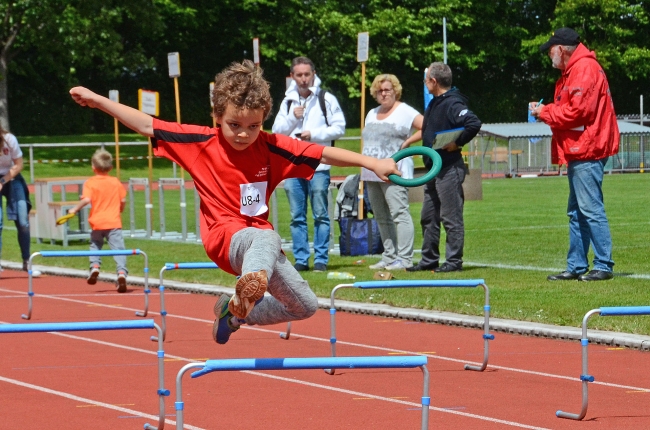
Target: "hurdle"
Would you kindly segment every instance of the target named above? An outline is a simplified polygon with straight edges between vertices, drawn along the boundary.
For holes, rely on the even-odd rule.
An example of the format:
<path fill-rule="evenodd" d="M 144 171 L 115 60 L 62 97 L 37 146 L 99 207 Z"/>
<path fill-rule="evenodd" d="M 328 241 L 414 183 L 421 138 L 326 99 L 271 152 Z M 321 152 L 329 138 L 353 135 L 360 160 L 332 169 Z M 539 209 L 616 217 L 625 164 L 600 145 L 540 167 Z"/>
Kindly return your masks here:
<path fill-rule="evenodd" d="M 311 369 L 339 369 L 343 368 L 352 369 L 387 368 L 412 368 L 419 367 L 423 373 L 423 387 L 421 429 L 424 430 L 428 429 L 428 414 L 430 402 L 429 391 L 429 373 L 426 365 L 428 360 L 426 356 L 416 356 L 382 357 L 363 356 L 359 357 L 326 357 L 304 358 L 261 358 L 210 360 L 204 362 L 190 363 L 182 367 L 176 376 L 176 430 L 183 430 L 183 421 L 184 403 L 182 399 L 182 377 L 190 369 L 201 368 L 190 375 L 193 379 L 215 371 L 253 371 Z"/>
<path fill-rule="evenodd" d="M 148 284 L 148 258 L 147 254 L 139 249 L 128 249 L 124 250 L 117 250 L 75 251 L 38 251 L 33 253 L 28 260 L 28 313 L 21 316 L 28 321 L 31 317 L 33 305 L 33 280 L 32 271 L 33 259 L 38 256 L 47 257 L 88 257 L 92 256 L 141 255 L 144 257 L 144 308 L 143 312 L 136 312 L 136 316 L 146 317 L 148 312 L 148 305 L 149 301 L 148 296 L 150 292 Z"/>
<path fill-rule="evenodd" d="M 145 320 L 127 320 L 80 322 L 48 323 L 20 324 L 0 324 L 0 333 L 54 332 L 83 331 L 117 330 L 128 329 L 146 329 L 155 328 L 159 334 L 160 339 L 162 335 L 161 328 L 151 319 Z M 159 417 L 158 426 L 155 427 L 147 423 L 143 427 L 148 430 L 156 429 L 161 430 L 164 428 L 165 416 L 165 397 L 170 395 L 170 392 L 164 388 L 164 352 L 162 340 L 158 342 L 158 349 L 157 353 L 158 361 L 158 388 L 157 393 L 159 397 Z"/>
<path fill-rule="evenodd" d="M 582 420 L 586 414 L 588 406 L 588 382 L 594 382 L 595 378 L 588 373 L 588 347 L 589 341 L 587 331 L 587 326 L 589 318 L 593 315 L 598 314 L 601 316 L 621 316 L 644 315 L 650 315 L 650 306 L 631 306 L 627 307 L 602 307 L 597 309 L 593 309 L 586 313 L 582 322 L 582 337 L 581 341 L 582 357 L 582 374 L 579 376 L 582 383 L 582 406 L 580 414 L 574 414 L 558 410 L 555 417 L 577 420 Z"/>
<path fill-rule="evenodd" d="M 165 239 L 166 233 L 165 217 L 164 194 L 164 186 L 177 186 L 180 190 L 180 200 L 181 222 L 181 236 L 182 240 L 187 240 L 187 227 L 186 204 L 186 199 L 184 183 L 184 179 L 180 178 L 159 178 L 158 182 L 159 186 L 158 190 L 159 196 L 159 207 L 160 229 L 160 239 Z"/>
<path fill-rule="evenodd" d="M 484 342 L 484 356 L 482 366 L 475 366 L 467 364 L 463 368 L 467 370 L 483 371 L 487 367 L 489 350 L 489 340 L 494 340 L 494 335 L 489 334 L 489 315 L 490 311 L 489 296 L 489 290 L 483 279 L 475 279 L 473 280 L 408 280 L 386 281 L 366 281 L 356 282 L 352 284 L 338 284 L 332 291 L 330 295 L 330 323 L 331 335 L 330 340 L 332 357 L 336 357 L 336 320 L 335 295 L 338 290 L 344 288 L 376 289 L 383 288 L 422 288 L 463 287 L 474 288 L 479 286 L 483 287 L 485 293 L 484 316 L 484 334 L 482 335 Z M 281 338 L 289 339 L 290 327 L 289 325 L 286 333 L 280 333 Z M 328 370 L 326 368 L 326 372 L 332 375 L 334 374 L 334 369 Z"/>
<path fill-rule="evenodd" d="M 145 209 L 146 223 L 145 238 L 149 240 L 152 236 L 152 210 L 153 206 L 151 202 L 150 186 L 148 178 L 130 178 L 128 184 L 130 207 L 130 235 L 132 238 L 137 236 L 136 232 L 135 211 L 135 202 L 134 193 L 136 185 L 144 187 L 145 199 Z"/>
<path fill-rule="evenodd" d="M 166 263 L 161 269 L 159 274 L 160 308 L 163 341 L 165 340 L 166 332 L 166 318 L 167 312 L 165 308 L 164 291 L 165 289 L 163 280 L 165 272 L 171 270 L 194 269 L 218 269 L 219 267 L 213 262 L 188 262 L 184 263 Z M 152 336 L 151 341 L 159 340 Z"/>

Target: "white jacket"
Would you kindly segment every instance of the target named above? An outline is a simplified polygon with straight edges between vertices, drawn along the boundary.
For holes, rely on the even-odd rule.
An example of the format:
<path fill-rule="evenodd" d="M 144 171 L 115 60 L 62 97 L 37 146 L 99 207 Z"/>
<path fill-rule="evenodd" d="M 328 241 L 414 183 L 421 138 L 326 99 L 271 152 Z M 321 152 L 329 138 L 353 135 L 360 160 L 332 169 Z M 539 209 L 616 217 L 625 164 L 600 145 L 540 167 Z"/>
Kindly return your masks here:
<path fill-rule="evenodd" d="M 292 80 L 280 106 L 272 128 L 272 132 L 293 137 L 304 130 L 311 132 L 311 142 L 326 146 L 331 146 L 331 141 L 344 136 L 346 123 L 343 113 L 335 96 L 329 92 L 325 94 L 325 103 L 329 127 L 325 121 L 317 96 L 320 91 L 321 80 L 315 75 L 314 84 L 310 89 L 312 93 L 307 99 L 304 116 L 302 119 L 297 119 L 292 111 L 301 104 L 296 82 Z M 321 163 L 316 170 L 329 170 L 331 166 Z"/>

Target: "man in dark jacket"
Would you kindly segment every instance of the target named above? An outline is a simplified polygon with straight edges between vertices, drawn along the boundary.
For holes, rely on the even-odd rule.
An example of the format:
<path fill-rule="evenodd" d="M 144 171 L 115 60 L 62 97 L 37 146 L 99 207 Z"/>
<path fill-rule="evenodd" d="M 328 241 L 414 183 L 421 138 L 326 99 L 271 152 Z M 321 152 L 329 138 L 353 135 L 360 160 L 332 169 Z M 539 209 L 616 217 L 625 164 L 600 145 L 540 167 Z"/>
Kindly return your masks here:
<path fill-rule="evenodd" d="M 406 271 L 431 270 L 435 272 L 450 272 L 462 270 L 462 262 L 464 242 L 464 223 L 463 218 L 464 196 L 462 186 L 466 172 L 466 167 L 461 154 L 461 148 L 476 136 L 481 126 L 480 119 L 467 108 L 467 98 L 452 86 L 452 71 L 445 63 L 435 62 L 428 67 L 425 82 L 428 90 L 434 97 L 425 111 L 421 134 L 417 132 L 401 146 L 405 147 L 421 138 L 424 146 L 433 147 L 436 143 L 436 135 L 441 132 L 456 129 L 463 129 L 455 140 L 436 150 L 442 159 L 442 168 L 439 174 L 424 186 L 424 199 L 421 214 L 421 224 L 423 232 L 422 257 L 420 262 Z M 441 224 L 446 230 L 445 264 L 439 265 L 440 253 L 439 249 Z M 432 161 L 425 156 L 425 166 L 431 169 Z"/>

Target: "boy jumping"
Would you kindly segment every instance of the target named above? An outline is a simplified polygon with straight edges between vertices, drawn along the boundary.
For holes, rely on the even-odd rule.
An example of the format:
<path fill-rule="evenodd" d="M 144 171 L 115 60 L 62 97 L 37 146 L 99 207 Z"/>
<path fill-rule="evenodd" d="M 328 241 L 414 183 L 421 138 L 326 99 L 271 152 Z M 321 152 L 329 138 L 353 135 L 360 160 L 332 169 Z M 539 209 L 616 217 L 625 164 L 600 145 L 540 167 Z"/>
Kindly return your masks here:
<path fill-rule="evenodd" d="M 134 131 L 151 138 L 155 155 L 165 157 L 177 163 L 191 175 L 201 200 L 201 224 L 202 240 L 208 256 L 224 271 L 239 276 L 234 297 L 221 295 L 214 307 L 215 319 L 212 332 L 213 340 L 224 345 L 241 324 L 267 325 L 309 318 L 317 309 L 317 298 L 281 250 L 281 239 L 268 220 L 268 201 L 274 189 L 283 179 L 296 177 L 310 179 L 320 162 L 338 166 L 361 166 L 374 171 L 383 181 L 391 174 L 401 175 L 393 159 L 377 159 L 335 147 L 327 147 L 261 131 L 263 121 L 269 116 L 272 105 L 268 82 L 264 79 L 262 71 L 249 60 L 239 63 L 233 63 L 216 76 L 212 95 L 213 115 L 219 128 L 161 121 L 133 108 L 114 102 L 83 87 L 71 88 L 70 93 L 77 104 L 99 109 L 117 119 Z M 267 289 L 271 296 L 263 296 Z"/>

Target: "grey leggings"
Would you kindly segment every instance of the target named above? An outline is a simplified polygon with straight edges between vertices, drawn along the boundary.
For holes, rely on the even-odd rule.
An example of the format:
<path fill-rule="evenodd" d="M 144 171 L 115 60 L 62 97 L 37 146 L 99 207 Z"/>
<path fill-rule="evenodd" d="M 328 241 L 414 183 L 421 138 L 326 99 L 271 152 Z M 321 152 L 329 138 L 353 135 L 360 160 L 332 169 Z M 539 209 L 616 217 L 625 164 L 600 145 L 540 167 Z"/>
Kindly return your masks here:
<path fill-rule="evenodd" d="M 235 272 L 242 274 L 262 270 L 266 270 L 269 281 L 267 290 L 271 297 L 267 295 L 257 304 L 246 319 L 246 323 L 252 325 L 267 325 L 309 318 L 316 312 L 318 305 L 317 298 L 308 285 L 281 251 L 281 238 L 274 230 L 265 230 L 254 228 L 246 228 L 234 234 L 231 240 L 229 257 L 231 266 Z"/>

